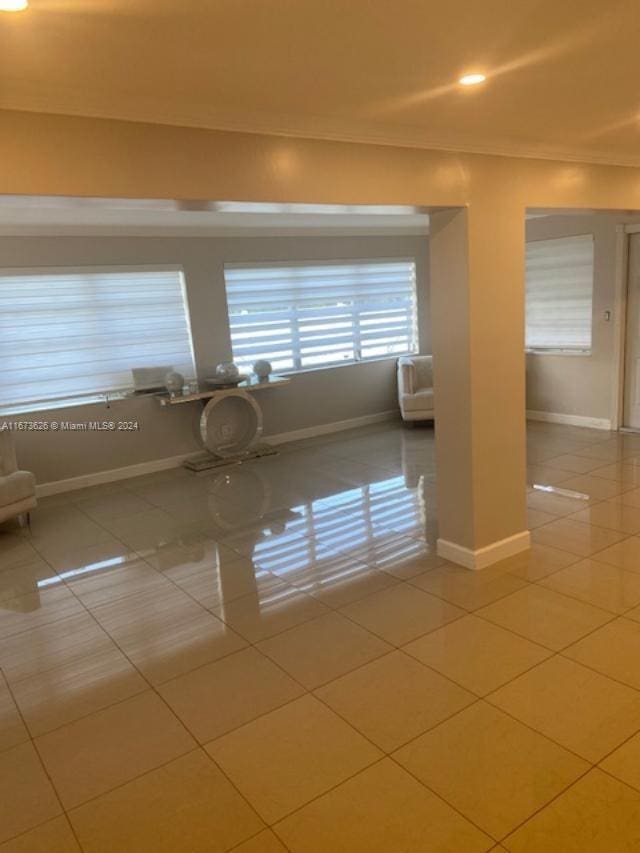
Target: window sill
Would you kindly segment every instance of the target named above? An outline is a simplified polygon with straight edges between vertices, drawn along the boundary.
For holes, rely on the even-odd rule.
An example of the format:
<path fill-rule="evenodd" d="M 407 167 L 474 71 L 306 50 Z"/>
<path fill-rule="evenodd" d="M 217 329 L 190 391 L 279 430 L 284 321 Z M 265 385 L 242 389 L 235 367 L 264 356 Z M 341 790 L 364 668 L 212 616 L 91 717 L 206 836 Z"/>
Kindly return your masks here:
<path fill-rule="evenodd" d="M 592 357 L 592 350 L 553 349 L 549 348 L 550 349 L 526 349 L 526 355 L 541 356 L 556 356 L 579 357 Z"/>
<path fill-rule="evenodd" d="M 136 392 L 132 389 L 113 391 L 75 397 L 12 405 L 0 407 L 0 419 L 10 416 L 19 416 L 71 408 L 102 404 L 106 406 L 113 402 L 128 399 L 136 399 L 141 397 L 154 396 L 157 392 Z"/>
<path fill-rule="evenodd" d="M 24 404 L 8 405 L 0 408 L 0 419 L 12 416 L 19 416 L 84 406 L 102 404 L 107 406 L 111 403 L 123 400 L 136 399 L 157 395 L 158 391 L 136 392 L 131 388 L 96 394 Z M 420 354 L 416 352 L 408 352 L 357 361 L 353 361 L 304 369 L 287 371 L 277 370 L 278 375 L 285 376 L 300 376 L 349 367 L 353 367 L 389 361 L 395 362 L 400 358 Z"/>
<path fill-rule="evenodd" d="M 350 361 L 322 366 L 322 365 L 294 370 L 285 370 L 279 369 L 276 371 L 279 376 L 299 376 L 349 367 L 356 367 L 369 364 L 373 364 L 388 361 L 396 362 L 398 359 L 408 357 L 421 355 L 416 351 L 383 356 L 357 361 Z"/>

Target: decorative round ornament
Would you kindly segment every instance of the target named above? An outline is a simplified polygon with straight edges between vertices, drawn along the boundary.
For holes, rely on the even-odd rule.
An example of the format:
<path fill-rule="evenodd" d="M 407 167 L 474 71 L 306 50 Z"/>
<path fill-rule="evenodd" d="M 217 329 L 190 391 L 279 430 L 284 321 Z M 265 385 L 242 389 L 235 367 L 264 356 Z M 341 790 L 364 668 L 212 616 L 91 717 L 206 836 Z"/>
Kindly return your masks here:
<path fill-rule="evenodd" d="M 164 379 L 165 387 L 170 394 L 180 394 L 183 389 L 185 381 L 183 375 L 176 371 L 171 371 L 165 374 Z"/>
<path fill-rule="evenodd" d="M 253 371 L 260 381 L 264 381 L 268 379 L 272 371 L 272 366 L 270 362 L 266 360 L 257 360 L 253 366 Z"/>
<path fill-rule="evenodd" d="M 232 362 L 221 362 L 216 367 L 215 373 L 217 378 L 231 382 L 238 379 L 240 372 L 238 367 Z"/>

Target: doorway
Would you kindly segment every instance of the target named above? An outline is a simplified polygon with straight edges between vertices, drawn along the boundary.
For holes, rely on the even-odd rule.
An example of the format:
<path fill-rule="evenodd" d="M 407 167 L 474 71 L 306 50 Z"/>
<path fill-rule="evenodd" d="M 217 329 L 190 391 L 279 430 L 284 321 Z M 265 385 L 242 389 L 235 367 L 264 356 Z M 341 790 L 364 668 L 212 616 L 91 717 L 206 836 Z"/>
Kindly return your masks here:
<path fill-rule="evenodd" d="M 624 386 L 623 422 L 625 427 L 640 430 L 640 233 L 630 233 L 628 242 L 627 293 L 624 373 L 625 377 Z"/>

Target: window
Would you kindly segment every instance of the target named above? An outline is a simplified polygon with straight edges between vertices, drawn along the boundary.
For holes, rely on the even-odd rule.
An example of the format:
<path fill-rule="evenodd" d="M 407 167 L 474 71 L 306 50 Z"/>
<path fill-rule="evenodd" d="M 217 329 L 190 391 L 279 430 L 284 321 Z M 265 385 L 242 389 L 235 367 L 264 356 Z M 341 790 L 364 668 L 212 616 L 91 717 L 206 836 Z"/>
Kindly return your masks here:
<path fill-rule="evenodd" d="M 526 244 L 526 345 L 527 349 L 589 351 L 591 347 L 592 327 L 593 257 L 593 235 L 535 241 Z"/>
<path fill-rule="evenodd" d="M 257 359 L 268 359 L 276 372 L 299 371 L 415 352 L 417 348 L 415 262 L 407 260 L 391 261 L 366 261 L 244 266 L 234 265 L 224 266 L 233 356 L 240 368 L 247 371 Z"/>
<path fill-rule="evenodd" d="M 189 378 L 194 377 L 194 365 L 182 272 L 175 270 L 141 270 L 103 269 L 0 272 L 0 406 L 44 408 L 47 401 L 84 397 L 132 386 L 131 367 L 171 366 Z"/>

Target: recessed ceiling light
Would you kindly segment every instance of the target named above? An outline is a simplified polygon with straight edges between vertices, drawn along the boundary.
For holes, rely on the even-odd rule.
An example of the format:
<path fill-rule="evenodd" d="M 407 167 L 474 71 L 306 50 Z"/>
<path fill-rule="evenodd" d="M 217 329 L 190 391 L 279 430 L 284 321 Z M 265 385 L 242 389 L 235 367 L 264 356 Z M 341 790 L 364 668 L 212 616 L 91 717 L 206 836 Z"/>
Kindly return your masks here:
<path fill-rule="evenodd" d="M 463 76 L 459 79 L 459 83 L 464 86 L 471 86 L 476 85 L 482 83 L 486 80 L 486 75 L 479 73 L 471 73 Z"/>
<path fill-rule="evenodd" d="M 28 7 L 28 0 L 0 0 L 0 11 L 9 12 L 16 12 L 24 10 Z"/>

